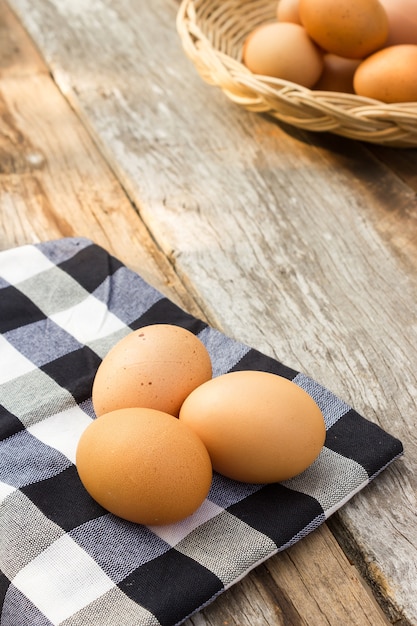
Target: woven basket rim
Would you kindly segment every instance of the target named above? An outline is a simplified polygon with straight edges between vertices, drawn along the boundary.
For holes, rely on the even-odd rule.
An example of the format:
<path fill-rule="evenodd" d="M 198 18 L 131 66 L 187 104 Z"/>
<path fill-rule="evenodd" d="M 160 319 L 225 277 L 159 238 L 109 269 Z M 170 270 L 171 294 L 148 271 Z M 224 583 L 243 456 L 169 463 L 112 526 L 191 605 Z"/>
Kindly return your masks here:
<path fill-rule="evenodd" d="M 176 27 L 185 53 L 190 59 L 205 82 L 220 88 L 229 99 L 250 111 L 266 113 L 283 122 L 309 130 L 320 132 L 326 131 L 352 138 L 395 147 L 417 147 L 417 102 L 386 103 L 354 94 L 310 89 L 286 80 L 253 74 L 242 62 L 241 55 L 245 34 L 242 30 L 240 44 L 234 44 L 233 55 L 227 47 L 232 47 L 222 29 L 224 24 L 228 26 L 233 25 L 233 11 L 262 7 L 261 16 L 266 15 L 275 10 L 276 4 L 274 0 L 218 0 L 198 0 L 182 0 L 177 14 Z M 248 33 L 253 27 L 249 21 L 246 27 Z M 222 21 L 219 27 L 219 17 Z"/>

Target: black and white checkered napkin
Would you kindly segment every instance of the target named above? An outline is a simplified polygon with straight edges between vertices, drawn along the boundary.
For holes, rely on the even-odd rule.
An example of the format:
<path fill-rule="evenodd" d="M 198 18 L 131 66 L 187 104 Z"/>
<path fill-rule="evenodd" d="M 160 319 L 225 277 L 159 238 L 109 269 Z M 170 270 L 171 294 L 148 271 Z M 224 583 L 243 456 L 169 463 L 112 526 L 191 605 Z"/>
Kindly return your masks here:
<path fill-rule="evenodd" d="M 34 245 L 28 245 L 0 253 L 0 565 L 0 626 L 173 626 L 205 605 L 259 563 L 307 535 L 403 452 L 401 443 L 362 416 L 311 379 L 226 336 L 181 310 L 121 263 L 88 239 L 70 238 Z M 303 474 L 284 483 L 265 486 L 238 483 L 215 474 L 209 497 L 195 514 L 178 524 L 162 527 L 148 527 L 132 524 L 109 514 L 90 498 L 80 483 L 74 463 L 76 445 L 81 433 L 94 417 L 91 401 L 92 381 L 101 359 L 113 344 L 135 328 L 159 322 L 182 325 L 198 335 L 210 351 L 215 376 L 235 369 L 261 369 L 288 377 L 310 393 L 324 412 L 328 432 L 325 446 L 318 460 Z"/>

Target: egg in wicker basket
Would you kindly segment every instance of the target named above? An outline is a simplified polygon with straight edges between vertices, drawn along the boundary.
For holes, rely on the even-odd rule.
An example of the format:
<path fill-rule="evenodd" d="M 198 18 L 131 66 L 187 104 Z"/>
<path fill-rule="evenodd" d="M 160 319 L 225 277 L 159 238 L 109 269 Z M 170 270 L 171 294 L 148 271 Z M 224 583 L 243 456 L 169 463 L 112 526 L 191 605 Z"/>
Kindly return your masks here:
<path fill-rule="evenodd" d="M 242 49 L 247 36 L 258 26 L 269 21 L 276 21 L 277 1 L 271 0 L 182 0 L 177 16 L 177 29 L 185 53 L 191 60 L 202 79 L 211 85 L 219 87 L 230 100 L 251 111 L 266 113 L 287 124 L 311 131 L 328 132 L 358 140 L 395 147 L 417 147 L 417 102 L 390 104 L 348 93 L 321 91 L 306 88 L 289 81 L 253 74 L 242 62 Z"/>

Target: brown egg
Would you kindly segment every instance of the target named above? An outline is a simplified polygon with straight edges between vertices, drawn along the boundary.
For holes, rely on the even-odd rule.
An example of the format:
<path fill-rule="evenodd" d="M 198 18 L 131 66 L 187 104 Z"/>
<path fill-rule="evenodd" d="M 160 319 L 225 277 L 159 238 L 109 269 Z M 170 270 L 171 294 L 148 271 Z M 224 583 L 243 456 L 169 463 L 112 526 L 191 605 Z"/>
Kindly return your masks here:
<path fill-rule="evenodd" d="M 318 406 L 308 393 L 294 383 L 277 375 L 256 371 L 238 371 L 219 376 L 195 389 L 185 401 L 180 411 L 179 420 L 194 430 L 204 443 L 210 455 L 213 467 L 216 471 L 232 479 L 253 483 L 270 483 L 288 479 L 304 471 L 319 455 L 325 440 L 325 425 L 323 416 Z"/>
<path fill-rule="evenodd" d="M 301 25 L 298 6 L 299 6 L 299 0 L 279 0 L 276 10 L 276 16 L 279 21 L 295 23 Z"/>
<path fill-rule="evenodd" d="M 417 45 L 405 44 L 385 48 L 371 55 L 358 66 L 354 76 L 354 87 L 356 94 L 389 103 L 412 102 L 417 102 Z"/>
<path fill-rule="evenodd" d="M 92 497 L 109 512 L 129 521 L 146 525 L 174 523 L 194 513 L 207 496 L 212 481 L 212 468 L 208 453 L 202 442 L 192 430 L 173 416 L 153 409 L 122 409 L 101 416 L 92 422 L 81 435 L 76 452 L 76 465 L 81 482 Z"/>
<path fill-rule="evenodd" d="M 243 51 L 243 62 L 252 72 L 256 74 L 269 76 L 293 82 L 306 87 L 311 87 L 318 79 L 323 68 L 322 55 L 301 25 L 288 22 L 273 22 L 259 26 L 247 37 Z"/>
<path fill-rule="evenodd" d="M 349 93 L 354 93 L 353 84 L 353 77 L 356 69 L 361 61 L 358 59 L 346 59 L 330 53 L 328 53 L 323 56 L 324 68 L 321 77 L 314 87 L 315 90 L 331 91 Z"/>
<path fill-rule="evenodd" d="M 417 0 L 380 0 L 388 16 L 389 30 L 385 46 L 401 44 L 417 44 Z"/>
<path fill-rule="evenodd" d="M 153 408 L 177 416 L 182 402 L 191 391 L 200 384 L 210 379 L 212 375 L 211 359 L 205 346 L 193 333 L 181 327 L 167 324 L 156 324 L 141 328 L 129 334 L 116 344 L 107 354 L 98 368 L 93 384 L 92 399 L 95 412 L 97 416 L 120 408 L 137 407 Z"/>
<path fill-rule="evenodd" d="M 299 0 L 299 12 L 302 23 L 313 40 L 326 51 L 345 58 L 353 58 L 360 59 L 382 47 L 387 39 L 388 31 L 388 20 L 385 10 L 378 0 Z"/>

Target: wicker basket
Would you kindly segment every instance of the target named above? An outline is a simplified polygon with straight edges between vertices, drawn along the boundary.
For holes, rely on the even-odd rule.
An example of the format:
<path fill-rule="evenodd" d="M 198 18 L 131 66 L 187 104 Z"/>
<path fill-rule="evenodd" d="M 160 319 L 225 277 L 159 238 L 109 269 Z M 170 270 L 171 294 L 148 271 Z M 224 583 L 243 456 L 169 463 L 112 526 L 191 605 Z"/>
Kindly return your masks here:
<path fill-rule="evenodd" d="M 209 84 L 220 87 L 229 99 L 251 111 L 267 113 L 288 124 L 311 131 L 325 131 L 351 138 L 368 142 L 396 147 L 417 147 L 417 103 L 388 104 L 351 94 L 310 90 L 294 83 L 252 74 L 241 62 L 243 43 L 250 31 L 259 24 L 276 19 L 276 0 L 182 0 L 177 16 L 177 28 L 185 52 L 192 61 L 201 77 Z"/>

